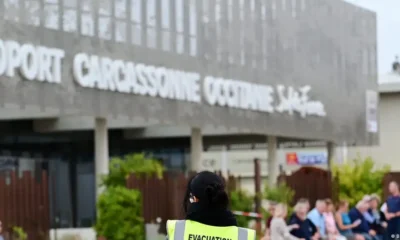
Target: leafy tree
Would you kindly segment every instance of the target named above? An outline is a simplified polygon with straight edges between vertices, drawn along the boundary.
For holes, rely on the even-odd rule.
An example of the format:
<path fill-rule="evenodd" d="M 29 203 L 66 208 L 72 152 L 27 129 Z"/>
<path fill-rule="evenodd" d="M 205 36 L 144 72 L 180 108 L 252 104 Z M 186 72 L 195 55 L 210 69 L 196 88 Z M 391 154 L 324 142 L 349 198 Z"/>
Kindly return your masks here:
<path fill-rule="evenodd" d="M 102 185 L 106 187 L 104 191 L 99 197 L 97 204 L 98 217 L 96 222 L 95 229 L 98 235 L 104 237 L 108 240 L 121 240 L 130 239 L 145 240 L 145 230 L 144 221 L 142 217 L 142 199 L 140 191 L 133 189 L 126 189 L 126 179 L 132 174 L 139 175 L 155 175 L 161 178 L 164 168 L 156 159 L 148 158 L 143 154 L 131 154 L 120 158 L 113 158 L 110 163 L 109 175 L 103 177 L 103 183 Z"/>
<path fill-rule="evenodd" d="M 115 186 L 126 186 L 126 180 L 131 174 L 142 175 L 155 175 L 161 178 L 163 173 L 164 169 L 163 165 L 157 160 L 153 158 L 148 157 L 144 154 L 132 154 L 126 155 L 121 158 L 112 158 L 110 162 L 109 173 L 108 175 L 103 177 L 103 182 L 104 186 L 108 187 Z"/>
<path fill-rule="evenodd" d="M 251 212 L 253 207 L 254 197 L 242 190 L 236 190 L 230 192 L 230 206 L 232 210 L 237 211 Z M 248 227 L 249 223 L 252 219 L 252 218 L 244 216 L 238 216 L 236 217 L 238 224 L 238 226 L 243 227 Z"/>
<path fill-rule="evenodd" d="M 380 168 L 376 166 L 374 161 L 370 157 L 363 159 L 359 156 L 358 157 L 344 164 L 340 165 L 335 165 L 333 168 L 333 175 L 339 179 L 339 199 L 349 201 L 350 206 L 354 206 L 358 201 L 362 199 L 364 195 L 371 194 L 379 194 L 381 197 L 383 192 L 382 185 L 382 180 L 385 174 L 390 171 L 390 166 L 384 166 Z"/>

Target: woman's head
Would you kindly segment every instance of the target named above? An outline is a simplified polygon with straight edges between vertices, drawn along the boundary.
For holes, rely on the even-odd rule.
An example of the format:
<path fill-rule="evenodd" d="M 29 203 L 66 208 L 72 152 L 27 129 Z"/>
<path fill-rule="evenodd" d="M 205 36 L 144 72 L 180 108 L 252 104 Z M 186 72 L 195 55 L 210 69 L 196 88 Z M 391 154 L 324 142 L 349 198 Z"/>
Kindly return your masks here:
<path fill-rule="evenodd" d="M 376 194 L 374 194 L 370 196 L 370 207 L 373 209 L 378 209 L 378 208 L 380 204 L 380 197 Z"/>
<path fill-rule="evenodd" d="M 337 206 L 337 210 L 343 212 L 347 212 L 349 207 L 349 203 L 348 202 L 344 200 L 340 200 Z"/>
<path fill-rule="evenodd" d="M 334 212 L 335 210 L 333 203 L 331 200 L 332 199 L 326 199 L 325 201 L 326 207 L 326 211 L 329 212 Z"/>
<path fill-rule="evenodd" d="M 307 218 L 308 208 L 309 208 L 307 203 L 303 202 L 299 202 L 295 205 L 294 210 L 295 212 L 298 217 L 303 220 Z"/>
<path fill-rule="evenodd" d="M 189 203 L 197 203 L 204 207 L 213 209 L 218 208 L 227 208 L 229 203 L 228 196 L 225 190 L 225 187 L 223 179 L 217 175 L 208 171 L 204 171 L 199 173 L 190 179 L 188 183 L 183 205 L 185 212 L 187 212 Z"/>
<path fill-rule="evenodd" d="M 268 212 L 272 215 L 273 215 L 275 210 L 276 204 L 277 203 L 272 202 L 270 204 L 269 202 Z"/>
<path fill-rule="evenodd" d="M 279 218 L 285 218 L 287 214 L 287 206 L 283 204 L 277 204 L 275 207 L 274 217 Z"/>
<path fill-rule="evenodd" d="M 399 192 L 399 186 L 397 182 L 393 181 L 389 183 L 389 190 L 391 194 L 398 194 Z"/>

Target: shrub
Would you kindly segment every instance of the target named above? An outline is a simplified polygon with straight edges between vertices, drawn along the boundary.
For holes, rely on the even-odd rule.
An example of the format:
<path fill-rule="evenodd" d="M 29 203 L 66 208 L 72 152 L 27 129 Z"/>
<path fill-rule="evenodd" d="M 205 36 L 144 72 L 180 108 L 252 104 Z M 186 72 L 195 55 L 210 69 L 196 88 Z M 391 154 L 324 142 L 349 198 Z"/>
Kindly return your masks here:
<path fill-rule="evenodd" d="M 148 158 L 143 154 L 131 154 L 120 158 L 115 158 L 111 159 L 109 171 L 109 175 L 103 177 L 103 181 L 102 185 L 106 187 L 104 192 L 100 195 L 97 204 L 98 215 L 95 227 L 98 236 L 104 237 L 108 240 L 121 240 L 130 239 L 145 240 L 145 230 L 144 221 L 142 217 L 142 199 L 140 191 L 126 188 L 126 181 L 130 174 L 143 175 L 155 175 L 161 178 L 164 168 L 156 159 Z"/>
<path fill-rule="evenodd" d="M 164 169 L 163 165 L 157 160 L 153 158 L 144 156 L 146 154 L 130 154 L 120 158 L 112 158 L 110 162 L 109 170 L 109 174 L 103 177 L 103 182 L 104 186 L 108 187 L 113 186 L 126 186 L 126 180 L 130 174 L 134 173 L 137 175 L 150 175 L 154 174 L 161 178 L 163 173 Z"/>
<path fill-rule="evenodd" d="M 237 211 L 251 212 L 253 207 L 254 198 L 249 194 L 246 192 L 242 190 L 236 190 L 230 192 L 230 205 L 232 210 Z M 249 223 L 252 219 L 252 218 L 244 216 L 238 216 L 236 217 L 238 224 L 239 227 L 248 227 Z"/>
<path fill-rule="evenodd" d="M 100 195 L 97 203 L 98 215 L 99 215 L 97 219 L 95 229 L 98 235 L 104 237 L 108 240 L 123 240 L 130 239 L 145 240 L 145 234 L 144 221 L 142 217 L 142 201 L 140 192 L 136 190 L 132 190 L 121 186 L 112 186 Z"/>
<path fill-rule="evenodd" d="M 279 203 L 283 203 L 288 205 L 292 202 L 294 195 L 294 191 L 288 186 L 284 183 L 280 183 L 274 187 L 269 187 L 268 183 L 266 183 L 266 187 L 264 189 L 264 198 L 267 200 Z"/>
<path fill-rule="evenodd" d="M 12 233 L 13 237 L 17 240 L 26 240 L 27 238 L 27 234 L 22 227 L 17 226 L 13 226 L 15 227 L 12 227 Z"/>
<path fill-rule="evenodd" d="M 334 176 L 338 178 L 339 182 L 339 199 L 349 201 L 350 206 L 354 206 L 358 201 L 362 199 L 364 195 L 371 194 L 379 194 L 382 198 L 382 181 L 385 174 L 390 171 L 390 167 L 386 166 L 379 168 L 375 166 L 375 162 L 369 157 L 363 160 L 359 155 L 358 157 L 347 163 L 341 165 L 337 165 L 333 167 L 333 172 Z"/>

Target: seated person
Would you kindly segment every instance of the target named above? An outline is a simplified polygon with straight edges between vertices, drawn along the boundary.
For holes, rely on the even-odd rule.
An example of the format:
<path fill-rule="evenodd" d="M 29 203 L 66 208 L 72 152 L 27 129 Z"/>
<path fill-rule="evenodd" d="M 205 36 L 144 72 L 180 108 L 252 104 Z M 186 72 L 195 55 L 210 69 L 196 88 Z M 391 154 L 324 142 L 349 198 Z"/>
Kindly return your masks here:
<path fill-rule="evenodd" d="M 292 229 L 291 234 L 296 237 L 301 239 L 308 240 L 317 240 L 319 237 L 317 229 L 315 225 L 307 218 L 307 214 L 308 206 L 306 203 L 302 202 L 301 203 L 297 203 L 294 208 L 294 213 L 290 218 L 288 222 L 288 225 L 292 225 L 292 226 L 297 224 L 299 227 L 295 229 Z"/>
<path fill-rule="evenodd" d="M 320 238 L 324 239 L 328 237 L 327 235 L 326 228 L 325 220 L 323 215 L 326 211 L 326 205 L 325 200 L 317 200 L 315 207 L 315 208 L 308 213 L 307 218 L 311 220 L 316 227 L 317 227 Z"/>
<path fill-rule="evenodd" d="M 381 236 L 385 235 L 386 231 L 387 223 L 385 217 L 384 212 L 380 211 L 379 206 L 380 202 L 380 198 L 378 195 L 374 194 L 375 195 L 371 195 L 370 208 L 369 212 L 373 217 L 373 221 L 370 225 L 370 228 L 377 232 L 377 235 L 381 235 Z"/>
<path fill-rule="evenodd" d="M 326 199 L 328 200 L 325 200 L 327 210 L 323 215 L 325 220 L 326 230 L 328 237 L 328 239 L 337 240 L 346 240 L 346 237 L 340 234 L 336 225 L 336 222 L 334 216 L 335 209 L 331 200 L 330 199 Z"/>
<path fill-rule="evenodd" d="M 381 240 L 374 230 L 370 228 L 370 225 L 366 219 L 365 220 L 364 214 L 369 208 L 369 204 L 365 201 L 361 200 L 361 201 L 357 203 L 356 207 L 352 208 L 349 212 L 349 216 L 353 224 L 360 221 L 360 224 L 352 229 L 353 233 L 357 234 L 361 234 L 367 240 Z"/>
<path fill-rule="evenodd" d="M 365 240 L 365 239 L 362 235 L 353 233 L 352 229 L 358 226 L 361 222 L 360 220 L 352 223 L 352 222 L 348 214 L 348 211 L 349 205 L 347 201 L 341 200 L 343 201 L 340 201 L 337 207 L 337 212 L 335 213 L 335 217 L 338 229 L 341 235 L 345 236 L 348 239 L 361 240 Z"/>

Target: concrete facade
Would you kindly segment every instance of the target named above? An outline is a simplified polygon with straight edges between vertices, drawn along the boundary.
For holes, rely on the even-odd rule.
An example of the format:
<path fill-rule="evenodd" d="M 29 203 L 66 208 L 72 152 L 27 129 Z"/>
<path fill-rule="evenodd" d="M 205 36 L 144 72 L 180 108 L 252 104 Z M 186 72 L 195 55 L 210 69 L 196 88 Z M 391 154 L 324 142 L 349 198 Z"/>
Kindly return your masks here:
<path fill-rule="evenodd" d="M 9 40 L 65 50 L 66 54 L 62 61 L 61 83 L 49 83 L 24 80 L 18 73 L 12 77 L 1 76 L 0 101 L 0 119 L 21 118 L 56 118 L 64 116 L 79 116 L 100 117 L 118 121 L 132 122 L 132 126 L 163 125 L 222 128 L 232 132 L 244 131 L 248 133 L 351 142 L 358 145 L 378 143 L 376 134 L 366 132 L 366 90 L 376 90 L 376 17 L 374 13 L 341 1 L 316 0 L 288 1 L 239 1 L 217 1 L 216 6 L 206 1 L 145 1 L 141 0 L 121 1 L 84 1 L 79 5 L 66 1 L 56 1 L 49 3 L 39 0 L 33 0 L 28 4 L 19 5 L 12 1 L 6 0 L 0 8 L 0 28 L 2 40 Z M 275 90 L 281 85 L 297 89 L 304 86 L 310 86 L 309 100 L 322 102 L 327 117 L 308 116 L 302 119 L 297 113 L 279 112 L 267 113 L 223 107 L 211 106 L 205 103 L 194 103 L 84 88 L 74 82 L 71 69 L 74 56 L 80 52 L 166 68 L 199 73 L 202 79 L 207 75 L 272 86 L 275 91 L 273 106 L 275 111 L 281 103 Z M 34 9 L 39 6 L 46 10 L 43 15 Z"/>
<path fill-rule="evenodd" d="M 351 159 L 359 155 L 363 157 L 371 156 L 378 165 L 390 165 L 393 171 L 400 171 L 400 163 L 399 158 L 400 154 L 400 150 L 398 146 L 398 141 L 400 137 L 400 92 L 385 93 L 381 93 L 379 106 L 380 112 L 380 131 L 379 133 L 380 145 L 367 147 L 363 146 L 355 147 L 348 147 L 348 159 Z"/>

